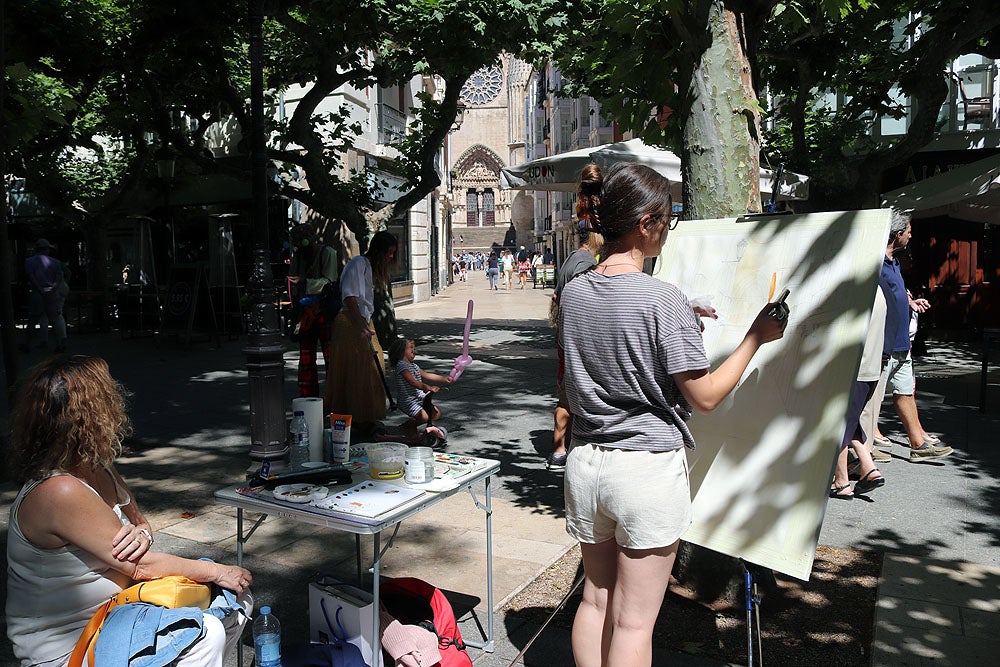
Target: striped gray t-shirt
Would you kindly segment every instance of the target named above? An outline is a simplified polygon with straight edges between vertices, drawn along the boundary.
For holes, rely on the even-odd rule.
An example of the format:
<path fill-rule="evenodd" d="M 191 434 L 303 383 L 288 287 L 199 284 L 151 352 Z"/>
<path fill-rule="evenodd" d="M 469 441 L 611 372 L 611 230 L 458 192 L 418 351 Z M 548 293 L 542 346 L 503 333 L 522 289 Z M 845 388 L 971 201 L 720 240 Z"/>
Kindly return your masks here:
<path fill-rule="evenodd" d="M 689 302 L 679 288 L 639 272 L 610 276 L 588 270 L 565 286 L 560 297 L 561 313 L 560 333 L 565 354 L 565 384 L 573 420 L 573 444 L 589 444 L 631 450 L 664 451 L 696 446 L 685 421 L 692 411 L 671 377 L 676 373 L 709 368 L 700 330 Z"/>

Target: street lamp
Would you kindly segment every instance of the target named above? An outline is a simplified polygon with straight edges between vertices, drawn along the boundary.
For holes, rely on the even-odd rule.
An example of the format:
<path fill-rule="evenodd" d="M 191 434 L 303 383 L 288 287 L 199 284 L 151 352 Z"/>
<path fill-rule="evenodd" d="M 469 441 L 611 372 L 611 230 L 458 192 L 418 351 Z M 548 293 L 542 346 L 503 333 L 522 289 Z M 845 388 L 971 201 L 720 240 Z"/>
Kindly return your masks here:
<path fill-rule="evenodd" d="M 466 110 L 466 104 L 461 100 L 459 100 L 456 105 L 457 113 L 449 132 L 457 132 L 461 127 L 463 123 Z"/>
<path fill-rule="evenodd" d="M 256 475 L 262 466 L 281 467 L 287 452 L 285 441 L 284 380 L 283 343 L 281 339 L 278 312 L 274 300 L 273 276 L 271 271 L 268 226 L 268 195 L 266 141 L 264 125 L 263 76 L 263 0 L 248 0 L 248 12 L 250 23 L 250 107 L 251 115 L 250 148 L 252 201 L 251 216 L 254 235 L 254 253 L 248 285 L 251 298 L 248 327 L 247 345 L 244 349 L 250 389 L 251 436 L 249 476 Z"/>
<path fill-rule="evenodd" d="M 164 143 L 154 154 L 154 158 L 156 162 L 157 174 L 158 178 L 162 181 L 168 181 L 174 178 L 176 165 L 176 153 L 168 144 Z"/>

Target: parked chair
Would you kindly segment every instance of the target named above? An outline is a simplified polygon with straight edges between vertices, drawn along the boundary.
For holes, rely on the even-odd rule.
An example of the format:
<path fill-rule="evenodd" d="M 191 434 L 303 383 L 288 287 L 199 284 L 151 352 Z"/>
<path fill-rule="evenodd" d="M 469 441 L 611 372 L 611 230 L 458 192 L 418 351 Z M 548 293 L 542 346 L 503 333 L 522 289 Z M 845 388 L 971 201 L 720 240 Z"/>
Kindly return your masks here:
<path fill-rule="evenodd" d="M 965 87 L 963 78 L 960 74 L 952 72 L 951 76 L 957 83 L 958 88 L 963 108 L 963 131 L 967 129 L 967 126 L 970 120 L 977 122 L 981 127 L 985 127 L 988 122 L 992 119 L 992 98 L 988 96 L 974 97 L 968 97 Z"/>

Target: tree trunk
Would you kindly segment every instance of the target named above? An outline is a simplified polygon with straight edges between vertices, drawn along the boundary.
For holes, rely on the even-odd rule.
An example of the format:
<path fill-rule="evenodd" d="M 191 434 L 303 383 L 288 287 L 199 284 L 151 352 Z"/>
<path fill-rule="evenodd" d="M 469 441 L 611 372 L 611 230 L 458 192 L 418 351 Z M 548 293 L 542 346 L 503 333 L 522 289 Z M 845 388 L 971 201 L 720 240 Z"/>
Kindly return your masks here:
<path fill-rule="evenodd" d="M 752 85 L 750 65 L 741 41 L 738 16 L 725 8 L 721 2 L 711 2 L 707 14 L 706 31 L 711 37 L 704 50 L 696 55 L 686 94 L 691 104 L 683 128 L 682 168 L 684 173 L 684 204 L 687 219 L 716 218 L 760 211 L 759 172 L 760 126 L 759 104 Z"/>
<path fill-rule="evenodd" d="M 682 169 L 684 173 L 684 203 L 687 219 L 706 219 L 738 215 L 761 211 L 759 181 L 760 121 L 759 106 L 751 81 L 751 69 L 741 41 L 739 27 L 741 18 L 725 8 L 721 2 L 711 2 L 707 12 L 706 31 L 711 37 L 704 50 L 695 56 L 687 92 L 690 105 L 683 127 Z M 743 587 L 742 566 L 738 560 L 692 544 L 682 543 L 674 574 L 681 584 L 693 590 L 704 600 L 737 599 Z"/>

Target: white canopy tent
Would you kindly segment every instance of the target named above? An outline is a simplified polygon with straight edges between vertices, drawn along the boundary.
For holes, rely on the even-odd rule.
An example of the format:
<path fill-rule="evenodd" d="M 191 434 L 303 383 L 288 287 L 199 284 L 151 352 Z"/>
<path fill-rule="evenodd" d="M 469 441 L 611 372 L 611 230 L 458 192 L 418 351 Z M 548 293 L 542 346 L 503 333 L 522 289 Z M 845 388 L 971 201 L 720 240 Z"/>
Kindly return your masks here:
<path fill-rule="evenodd" d="M 916 217 L 946 216 L 967 221 L 1000 224 L 1000 155 L 995 155 L 925 179 L 882 195 L 883 205 L 910 212 Z"/>
<path fill-rule="evenodd" d="M 500 188 L 505 189 L 520 189 L 554 191 L 576 191 L 581 171 L 586 164 L 593 162 L 602 167 L 606 167 L 616 162 L 635 162 L 647 165 L 671 180 L 674 197 L 680 197 L 681 159 L 670 151 L 646 145 L 639 138 L 592 148 L 587 148 L 538 159 L 523 164 L 502 169 L 500 177 Z M 804 200 L 808 198 L 808 177 L 790 172 L 783 172 L 779 189 L 779 198 L 787 200 Z M 771 194 L 774 174 L 770 169 L 760 169 L 760 189 L 762 194 Z"/>

